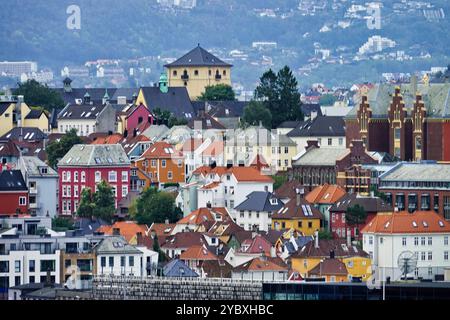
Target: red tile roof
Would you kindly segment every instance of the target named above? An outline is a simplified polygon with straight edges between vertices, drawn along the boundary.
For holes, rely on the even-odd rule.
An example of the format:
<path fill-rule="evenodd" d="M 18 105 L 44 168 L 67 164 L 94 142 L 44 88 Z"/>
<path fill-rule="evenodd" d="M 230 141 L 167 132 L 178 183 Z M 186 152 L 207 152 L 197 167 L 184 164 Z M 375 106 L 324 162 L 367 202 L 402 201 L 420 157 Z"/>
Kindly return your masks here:
<path fill-rule="evenodd" d="M 180 259 L 183 260 L 218 260 L 218 257 L 211 252 L 204 246 L 202 246 L 196 245 L 189 248 L 180 255 Z"/>
<path fill-rule="evenodd" d="M 209 145 L 202 153 L 205 156 L 214 156 L 218 155 L 223 154 L 224 150 L 224 143 L 221 141 L 215 141 Z"/>
<path fill-rule="evenodd" d="M 402 234 L 431 233 L 450 233 L 450 223 L 445 220 L 442 216 L 433 211 L 417 211 L 413 213 L 405 212 L 395 212 L 391 214 L 379 213 L 360 231 L 363 233 L 379 233 Z"/>
<path fill-rule="evenodd" d="M 348 273 L 347 269 L 344 263 L 337 259 L 333 259 L 327 258 L 318 264 L 312 269 L 308 272 L 308 275 L 314 275 L 318 276 L 325 275 L 333 275 L 346 276 Z"/>
<path fill-rule="evenodd" d="M 209 166 L 203 166 L 196 169 L 193 173 L 194 175 L 197 174 L 207 175 L 210 174 L 217 174 L 222 177 L 225 174 L 233 174 L 239 182 L 262 182 L 273 183 L 273 179 L 270 176 L 264 175 L 254 167 L 233 167 L 229 168 L 225 167 L 216 167 L 212 168 Z"/>
<path fill-rule="evenodd" d="M 288 267 L 278 258 L 262 257 L 257 257 L 235 268 L 235 271 L 239 272 L 240 271 L 251 271 L 255 272 L 262 271 L 288 271 Z"/>
<path fill-rule="evenodd" d="M 117 133 L 118 134 L 107 135 L 109 136 L 103 137 L 99 137 L 90 144 L 93 144 L 99 145 L 102 144 L 117 144 L 123 138 L 122 135 Z"/>
<path fill-rule="evenodd" d="M 183 157 L 182 153 L 176 150 L 173 146 L 166 142 L 155 142 L 154 144 L 150 146 L 148 150 L 142 155 L 142 158 L 153 159 L 151 158 L 156 159 L 156 158 L 160 159 L 175 158 L 181 158 Z"/>
<path fill-rule="evenodd" d="M 198 225 L 205 221 L 212 221 L 214 222 L 215 220 L 211 211 L 209 208 L 199 208 L 177 222 L 177 224 L 181 224 Z"/>
<path fill-rule="evenodd" d="M 120 233 L 128 242 L 140 232 L 144 237 L 148 231 L 148 227 L 145 225 L 140 225 L 135 222 L 131 221 L 119 221 L 109 226 L 108 225 L 102 226 L 97 229 L 98 232 L 102 232 L 107 235 L 112 235 L 114 230 L 115 229 L 119 229 Z"/>

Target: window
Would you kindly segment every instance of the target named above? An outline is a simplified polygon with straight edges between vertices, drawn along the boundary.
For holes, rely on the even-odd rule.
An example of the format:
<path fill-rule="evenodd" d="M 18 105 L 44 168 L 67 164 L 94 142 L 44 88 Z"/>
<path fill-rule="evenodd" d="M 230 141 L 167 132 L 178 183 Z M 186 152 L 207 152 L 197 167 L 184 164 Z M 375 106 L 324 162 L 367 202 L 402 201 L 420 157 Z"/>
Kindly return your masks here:
<path fill-rule="evenodd" d="M 313 226 L 313 224 L 310 220 L 308 223 L 308 227 L 310 230 Z"/>
<path fill-rule="evenodd" d="M 19 205 L 21 206 L 25 206 L 27 202 L 26 199 L 26 197 L 21 197 L 23 196 L 19 197 Z"/>
<path fill-rule="evenodd" d="M 426 255 L 426 253 L 425 252 L 421 252 L 421 260 L 424 261 L 425 261 Z"/>
<path fill-rule="evenodd" d="M 114 257 L 109 257 L 109 267 L 114 267 Z"/>
<path fill-rule="evenodd" d="M 40 271 L 43 272 L 47 272 L 48 270 L 52 272 L 56 270 L 55 260 L 41 260 L 40 265 Z"/>
<path fill-rule="evenodd" d="M 402 246 L 406 246 L 407 244 L 407 242 L 406 237 L 403 237 L 402 240 Z"/>
<path fill-rule="evenodd" d="M 128 194 L 128 186 L 122 186 L 122 197 L 126 197 Z"/>
<path fill-rule="evenodd" d="M 106 257 L 101 257 L 101 267 L 106 267 Z"/>
<path fill-rule="evenodd" d="M 74 186 L 74 197 L 77 198 L 78 198 L 79 194 L 79 191 L 78 186 Z"/>
<path fill-rule="evenodd" d="M 86 175 L 85 171 L 82 171 L 81 174 L 81 181 L 82 183 L 86 182 Z"/>
<path fill-rule="evenodd" d="M 134 266 L 134 257 L 133 256 L 129 256 L 129 266 L 132 267 Z"/>
<path fill-rule="evenodd" d="M 128 182 L 128 171 L 122 171 L 122 182 Z"/>
<path fill-rule="evenodd" d="M 168 171 L 167 176 L 168 179 L 171 180 L 173 179 L 173 175 L 172 171 Z"/>
<path fill-rule="evenodd" d="M 419 241 L 418 238 L 419 237 L 414 237 L 414 245 L 417 246 L 418 246 Z"/>
<path fill-rule="evenodd" d="M 30 260 L 29 263 L 29 272 L 35 272 L 35 260 Z"/>
<path fill-rule="evenodd" d="M 164 158 L 161 162 L 161 165 L 164 169 L 166 166 L 166 161 Z"/>
<path fill-rule="evenodd" d="M 151 160 L 151 167 L 156 167 L 156 160 Z"/>
<path fill-rule="evenodd" d="M 78 182 L 79 173 L 78 172 L 74 172 L 74 182 Z"/>
<path fill-rule="evenodd" d="M 341 146 L 343 145 L 343 138 L 340 138 L 338 139 L 339 143 L 338 141 L 340 147 Z"/>
<path fill-rule="evenodd" d="M 449 240 L 448 236 L 445 236 L 444 239 L 444 245 L 448 245 L 449 242 L 447 241 Z"/>
<path fill-rule="evenodd" d="M 67 172 L 67 182 L 70 182 L 71 180 L 71 172 L 69 172 L 71 171 Z"/>
<path fill-rule="evenodd" d="M 21 262 L 20 260 L 16 260 L 15 263 L 15 271 L 16 273 L 21 272 Z"/>
<path fill-rule="evenodd" d="M 298 228 L 301 228 L 299 229 L 303 228 L 303 226 L 302 221 L 298 221 Z"/>
<path fill-rule="evenodd" d="M 111 182 L 117 182 L 117 172 L 115 171 L 109 171 L 108 176 L 108 181 Z"/>
<path fill-rule="evenodd" d="M 428 245 L 431 246 L 432 244 L 432 237 L 428 237 Z"/>
<path fill-rule="evenodd" d="M 194 73 L 195 76 L 198 76 L 199 75 L 199 71 L 197 70 L 195 70 Z"/>
<path fill-rule="evenodd" d="M 101 173 L 100 171 L 96 171 L 95 174 L 95 182 L 98 183 L 101 181 Z"/>
<path fill-rule="evenodd" d="M 173 76 L 177 76 L 177 70 L 173 70 Z"/>
<path fill-rule="evenodd" d="M 447 261 L 448 261 L 448 251 L 444 251 L 444 260 Z"/>
<path fill-rule="evenodd" d="M 432 259 L 432 251 L 429 251 L 428 254 L 428 260 L 431 261 Z"/>
<path fill-rule="evenodd" d="M 421 237 L 421 245 L 424 246 L 426 244 L 425 237 Z"/>
<path fill-rule="evenodd" d="M 332 138 L 328 138 L 328 146 L 331 146 L 332 144 Z"/>
<path fill-rule="evenodd" d="M 121 256 L 121 267 L 125 267 L 126 265 L 126 257 L 125 256 Z"/>

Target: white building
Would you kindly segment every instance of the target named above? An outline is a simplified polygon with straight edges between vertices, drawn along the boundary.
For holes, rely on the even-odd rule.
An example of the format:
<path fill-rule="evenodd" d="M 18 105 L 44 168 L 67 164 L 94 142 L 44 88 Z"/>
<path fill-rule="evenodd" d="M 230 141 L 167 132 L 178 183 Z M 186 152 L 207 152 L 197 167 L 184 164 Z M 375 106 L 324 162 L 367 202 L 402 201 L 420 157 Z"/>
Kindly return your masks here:
<path fill-rule="evenodd" d="M 361 232 L 363 235 L 363 250 L 369 253 L 380 278 L 386 277 L 390 277 L 393 282 L 401 278 L 402 274 L 398 264 L 399 257 L 402 253 L 407 254 L 414 254 L 417 259 L 417 265 L 413 272 L 409 273 L 408 277 L 432 279 L 437 275 L 444 275 L 444 269 L 449 268 L 450 266 L 449 254 L 450 250 L 450 223 L 445 220 L 439 215 L 433 211 L 417 211 L 413 213 L 403 212 L 397 212 L 390 214 L 379 214 L 365 226 Z"/>
<path fill-rule="evenodd" d="M 358 54 L 362 55 L 380 52 L 388 48 L 393 48 L 396 46 L 396 42 L 386 37 L 382 37 L 378 35 L 374 35 L 376 36 L 369 37 L 367 42 L 360 47 L 358 51 Z"/>
<path fill-rule="evenodd" d="M 30 212 L 39 216 L 44 216 L 55 217 L 57 212 L 58 179 L 59 179 L 57 172 L 37 157 L 23 156 L 19 159 L 19 167 L 23 175 L 29 191 L 29 206 Z"/>

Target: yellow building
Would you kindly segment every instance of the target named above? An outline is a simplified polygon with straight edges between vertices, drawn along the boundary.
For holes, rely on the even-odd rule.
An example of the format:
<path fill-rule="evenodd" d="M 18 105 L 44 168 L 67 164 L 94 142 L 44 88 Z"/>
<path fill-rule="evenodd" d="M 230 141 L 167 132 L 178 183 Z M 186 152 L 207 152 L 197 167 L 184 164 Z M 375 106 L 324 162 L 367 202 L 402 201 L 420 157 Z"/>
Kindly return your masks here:
<path fill-rule="evenodd" d="M 198 46 L 177 60 L 169 64 L 165 65 L 168 75 L 169 87 L 186 87 L 191 99 L 196 99 L 204 92 L 206 87 L 221 84 L 231 85 L 231 65 L 225 62 L 208 52 L 199 45 Z"/>
<path fill-rule="evenodd" d="M 315 268 L 322 262 L 329 258 L 338 260 L 345 264 L 348 273 L 347 277 L 347 281 L 349 281 L 353 278 L 361 278 L 362 281 L 366 281 L 371 274 L 371 260 L 368 254 L 361 249 L 353 245 L 347 245 L 346 240 L 338 239 L 327 240 L 325 239 L 319 240 L 315 240 L 310 242 L 302 249 L 290 257 L 293 270 L 297 271 L 302 277 L 307 277 L 311 271 Z"/>
<path fill-rule="evenodd" d="M 244 130 L 240 129 L 235 131 L 233 135 L 228 135 L 224 147 L 224 157 L 225 163 L 232 163 L 237 165 L 242 162 L 246 165 L 250 165 L 258 155 L 262 157 L 269 166 L 275 171 L 285 171 L 292 167 L 292 159 L 297 153 L 297 146 L 295 142 L 285 135 L 277 134 L 270 131 L 262 127 L 251 126 Z"/>
<path fill-rule="evenodd" d="M 14 128 L 13 120 L 13 115 L 16 104 L 11 102 L 1 102 L 0 105 L 0 136 L 2 136 Z"/>
<path fill-rule="evenodd" d="M 277 212 L 272 215 L 272 229 L 277 230 L 283 230 L 287 229 L 294 230 L 306 236 L 314 235 L 314 232 L 321 229 L 321 220 L 324 218 L 318 209 L 306 203 L 303 199 L 298 198 L 295 200 L 291 200 L 282 208 Z"/>
<path fill-rule="evenodd" d="M 17 103 L 14 101 L 9 101 L 7 102 L 0 102 L 0 136 L 5 134 L 14 128 L 19 126 L 24 127 L 34 127 L 38 128 L 45 133 L 49 133 L 49 118 L 43 110 L 39 109 L 30 108 L 26 103 L 22 102 Z"/>

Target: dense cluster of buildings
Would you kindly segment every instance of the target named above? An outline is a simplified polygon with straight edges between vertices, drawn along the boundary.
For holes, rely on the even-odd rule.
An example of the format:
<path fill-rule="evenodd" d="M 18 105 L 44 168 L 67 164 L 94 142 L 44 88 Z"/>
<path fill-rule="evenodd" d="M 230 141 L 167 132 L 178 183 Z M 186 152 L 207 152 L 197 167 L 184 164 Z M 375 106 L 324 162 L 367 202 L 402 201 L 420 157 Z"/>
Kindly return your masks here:
<path fill-rule="evenodd" d="M 367 85 L 358 87 L 361 100 L 344 115 L 324 115 L 315 103 L 303 105 L 305 121 L 286 121 L 273 131 L 260 126 L 240 128 L 238 123 L 246 103 L 235 101 L 195 101 L 210 84 L 231 84 L 231 66 L 199 46 L 167 66 L 156 86 L 131 89 L 103 88 L 73 88 L 68 77 L 58 91 L 66 105 L 50 113 L 25 104 L 22 97 L 3 99 L 0 105 L 0 224 L 0 292 L 7 295 L 27 286 L 60 284 L 73 289 L 87 289 L 96 275 L 220 278 L 267 281 L 317 281 L 334 282 L 367 281 L 380 270 L 394 282 L 405 277 L 398 260 L 409 253 L 418 261 L 405 275 L 416 279 L 447 280 L 449 267 L 450 207 L 450 157 L 448 99 L 450 88 L 445 84 L 415 83 L 396 87 L 389 85 Z M 184 214 L 178 221 L 138 225 L 128 210 L 148 187 L 154 187 L 173 196 L 175 204 Z M 83 189 L 95 191 L 102 180 L 112 187 L 115 208 L 113 224 L 77 216 Z M 57 141 L 74 128 L 84 143 L 72 146 L 53 169 L 48 163 L 47 148 L 50 143 Z M 61 231 L 51 224 L 55 217 L 68 219 L 74 223 L 73 230 Z M 170 125 L 159 118 L 158 108 L 186 122 L 182 125 Z"/>

